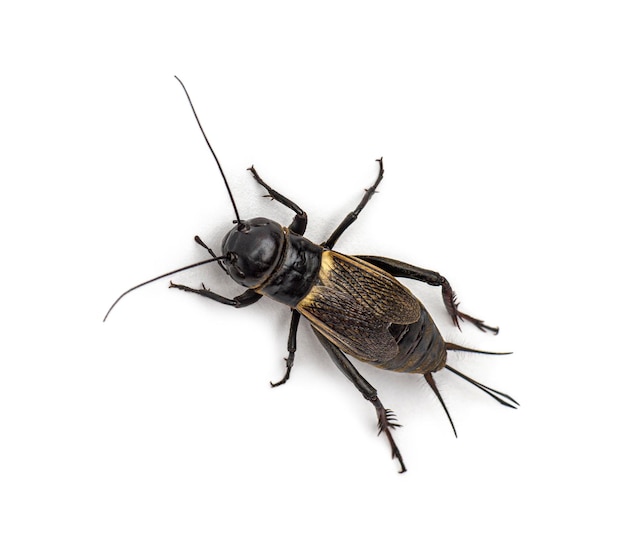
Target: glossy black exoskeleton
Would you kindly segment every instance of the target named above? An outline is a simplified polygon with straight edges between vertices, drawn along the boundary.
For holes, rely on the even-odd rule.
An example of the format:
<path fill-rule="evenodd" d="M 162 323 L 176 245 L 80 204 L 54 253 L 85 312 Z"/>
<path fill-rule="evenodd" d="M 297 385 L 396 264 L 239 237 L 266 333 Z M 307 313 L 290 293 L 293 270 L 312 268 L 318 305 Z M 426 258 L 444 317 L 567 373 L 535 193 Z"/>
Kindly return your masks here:
<path fill-rule="evenodd" d="M 302 315 L 309 321 L 315 335 L 336 365 L 376 409 L 379 431 L 385 433 L 394 457 L 398 459 L 402 472 L 406 471 L 403 459 L 392 435 L 392 429 L 398 427 L 394 414 L 383 406 L 374 387 L 365 380 L 348 359 L 346 354 L 385 370 L 423 375 L 442 405 L 456 435 L 453 423 L 435 383 L 433 373 L 445 368 L 473 384 L 503 405 L 514 408 L 518 403 L 509 396 L 479 383 L 447 365 L 447 352 L 459 350 L 486 353 L 446 342 L 423 305 L 396 277 L 408 278 L 441 287 L 444 304 L 455 325 L 460 328 L 460 320 L 468 321 L 482 330 L 497 334 L 498 330 L 460 311 L 454 293 L 447 280 L 438 273 L 392 259 L 376 256 L 348 256 L 332 250 L 338 239 L 356 219 L 375 192 L 383 177 L 383 162 L 380 158 L 378 176 L 355 210 L 349 213 L 325 242 L 318 245 L 304 237 L 308 217 L 301 208 L 266 184 L 252 166 L 250 171 L 257 182 L 266 189 L 268 196 L 292 210 L 296 214 L 288 228 L 266 218 L 241 219 L 227 181 L 217 158 L 196 116 L 199 126 L 221 172 L 235 212 L 235 225 L 222 240 L 222 256 L 217 255 L 196 236 L 196 241 L 212 255 L 211 259 L 167 273 L 134 287 L 122 294 L 109 310 L 127 293 L 143 285 L 192 267 L 216 261 L 235 282 L 246 288 L 245 292 L 233 298 L 222 296 L 206 288 L 196 289 L 172 283 L 171 287 L 196 294 L 237 308 L 252 305 L 265 296 L 288 306 L 292 311 L 285 376 L 272 386 L 284 384 L 289 378 L 294 361 L 298 326 Z"/>

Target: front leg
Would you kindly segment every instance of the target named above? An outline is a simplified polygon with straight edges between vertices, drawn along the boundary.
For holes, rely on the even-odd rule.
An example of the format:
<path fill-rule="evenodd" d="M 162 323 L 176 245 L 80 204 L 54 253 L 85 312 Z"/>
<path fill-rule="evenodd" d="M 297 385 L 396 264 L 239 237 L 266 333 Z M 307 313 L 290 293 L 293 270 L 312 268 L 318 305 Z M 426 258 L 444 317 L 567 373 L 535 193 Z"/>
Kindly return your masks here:
<path fill-rule="evenodd" d="M 266 196 L 279 202 L 295 212 L 295 216 L 289 227 L 290 231 L 298 235 L 304 235 L 307 224 L 307 214 L 295 203 L 273 189 L 261 179 L 253 165 L 248 170 L 251 172 L 255 180 L 269 192 Z"/>
<path fill-rule="evenodd" d="M 442 290 L 442 296 L 445 306 L 455 325 L 460 330 L 460 320 L 468 321 L 484 332 L 488 330 L 497 335 L 500 328 L 486 325 L 483 321 L 462 312 L 458 309 L 459 303 L 454 292 L 446 278 L 434 271 L 421 268 L 396 260 L 384 257 L 359 255 L 357 257 L 382 269 L 394 277 L 401 277 L 408 278 L 424 282 L 432 286 L 441 286 Z"/>
<path fill-rule="evenodd" d="M 260 300 L 262 296 L 253 290 L 249 289 L 240 295 L 233 298 L 229 298 L 222 296 L 207 289 L 203 285 L 203 289 L 195 289 L 182 285 L 175 284 L 170 281 L 170 288 L 174 288 L 188 292 L 194 293 L 206 297 L 223 304 L 238 308 L 245 307 L 253 304 Z"/>

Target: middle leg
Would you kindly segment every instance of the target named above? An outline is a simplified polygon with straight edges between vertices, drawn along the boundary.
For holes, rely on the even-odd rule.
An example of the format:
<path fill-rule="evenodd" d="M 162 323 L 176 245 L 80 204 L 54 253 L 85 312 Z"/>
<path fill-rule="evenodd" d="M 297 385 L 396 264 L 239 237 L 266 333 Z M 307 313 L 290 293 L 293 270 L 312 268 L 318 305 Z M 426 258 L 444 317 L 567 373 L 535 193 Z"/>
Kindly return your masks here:
<path fill-rule="evenodd" d="M 379 163 L 379 174 L 374 184 L 369 188 L 365 190 L 365 195 L 355 210 L 349 213 L 326 241 L 321 246 L 332 249 L 340 237 L 345 231 L 357 218 L 360 213 L 374 194 L 383 177 L 384 172 L 383 165 L 383 160 L 382 157 L 376 161 Z"/>
<path fill-rule="evenodd" d="M 290 373 L 294 363 L 297 339 L 297 333 L 299 322 L 301 315 L 296 309 L 292 309 L 292 315 L 288 340 L 288 357 L 285 358 L 286 364 L 286 371 L 282 379 L 277 382 L 270 382 L 272 387 L 276 387 L 285 383 L 286 383 L 290 376 Z"/>

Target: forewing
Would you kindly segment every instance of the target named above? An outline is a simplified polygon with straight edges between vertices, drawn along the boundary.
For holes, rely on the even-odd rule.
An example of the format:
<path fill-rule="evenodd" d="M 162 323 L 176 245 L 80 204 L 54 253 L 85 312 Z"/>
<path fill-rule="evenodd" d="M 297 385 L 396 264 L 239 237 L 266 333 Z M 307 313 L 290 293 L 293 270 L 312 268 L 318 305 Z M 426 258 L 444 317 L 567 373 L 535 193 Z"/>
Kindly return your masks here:
<path fill-rule="evenodd" d="M 314 286 L 306 297 L 298 304 L 297 309 L 311 321 L 318 330 L 347 353 L 362 360 L 379 363 L 389 360 L 398 353 L 397 345 L 389 330 L 390 323 L 409 324 L 418 320 L 420 315 L 420 303 L 407 289 L 385 272 L 361 260 L 325 250 L 323 254 L 318 284 Z"/>

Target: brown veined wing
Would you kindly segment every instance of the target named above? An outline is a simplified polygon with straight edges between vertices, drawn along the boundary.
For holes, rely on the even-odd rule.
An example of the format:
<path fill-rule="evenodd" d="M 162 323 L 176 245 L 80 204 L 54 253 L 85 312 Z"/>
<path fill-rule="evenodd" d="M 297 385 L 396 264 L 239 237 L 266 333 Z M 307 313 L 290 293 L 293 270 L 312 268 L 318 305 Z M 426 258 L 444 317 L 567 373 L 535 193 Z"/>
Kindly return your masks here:
<path fill-rule="evenodd" d="M 346 353 L 366 362 L 382 363 L 391 359 L 398 353 L 398 346 L 389 331 L 390 324 L 412 324 L 420 318 L 421 304 L 409 291 L 388 273 L 362 260 L 330 251 L 323 251 L 318 281 L 296 307 L 314 326 L 321 333 Z"/>

